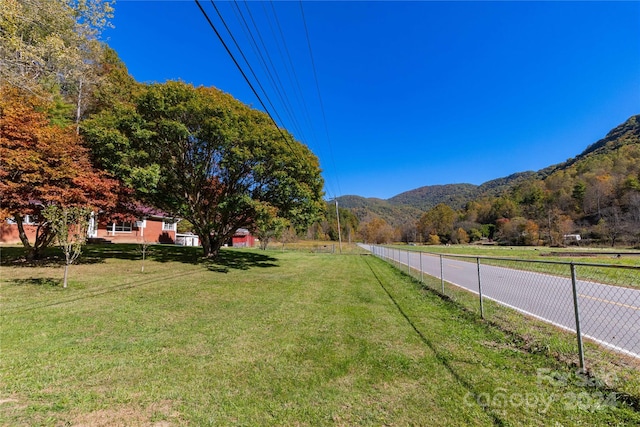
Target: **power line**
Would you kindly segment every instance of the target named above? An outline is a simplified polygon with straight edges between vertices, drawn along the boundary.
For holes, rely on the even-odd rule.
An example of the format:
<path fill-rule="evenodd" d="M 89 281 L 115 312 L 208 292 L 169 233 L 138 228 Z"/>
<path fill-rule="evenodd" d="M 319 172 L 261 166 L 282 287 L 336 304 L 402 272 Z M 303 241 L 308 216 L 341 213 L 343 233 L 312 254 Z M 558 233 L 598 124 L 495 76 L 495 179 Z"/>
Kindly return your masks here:
<path fill-rule="evenodd" d="M 334 170 L 336 170 L 332 147 L 331 140 L 328 129 L 324 105 L 322 98 L 317 76 L 316 68 L 307 25 L 305 17 L 304 10 L 302 4 L 302 0 L 300 0 L 299 3 L 303 22 L 308 46 L 311 59 L 312 68 L 319 100 L 324 124 L 326 134 L 330 152 L 330 156 Z M 340 187 L 338 180 L 336 178 L 336 183 L 338 186 L 338 190 L 340 194 L 342 193 Z"/>
<path fill-rule="evenodd" d="M 236 0 L 234 0 L 235 12 L 238 19 L 244 26 L 245 33 L 250 41 L 255 55 L 259 58 L 263 69 L 271 85 L 279 99 L 296 131 L 304 137 L 298 122 L 292 112 L 289 99 L 283 89 L 281 91 L 282 82 L 264 41 L 251 11 L 246 1 L 244 3 L 245 7 L 258 39 L 262 48 L 259 46 L 247 21 Z"/>
<path fill-rule="evenodd" d="M 196 4 L 215 33 L 225 49 L 240 72 L 247 83 L 267 114 L 289 148 L 294 152 L 295 151 L 284 134 L 281 128 L 279 127 L 254 87 L 233 54 L 225 42 L 199 1 L 200 0 L 195 0 Z M 227 29 L 229 31 L 226 25 L 213 1 L 211 2 L 221 19 L 221 20 Z M 263 88 L 261 87 L 269 103 L 273 106 L 270 101 Z M 239 49 L 243 57 L 248 65 L 248 62 L 242 53 L 240 49 Z M 256 77 L 256 80 L 259 85 L 259 81 Z M 274 112 L 277 116 L 277 113 L 274 108 Z"/>
<path fill-rule="evenodd" d="M 274 6 L 272 1 L 270 4 L 276 24 L 288 61 L 288 68 L 280 47 L 280 43 L 276 42 L 276 44 L 289 79 L 292 83 L 295 82 L 294 93 L 298 102 L 298 104 L 302 106 L 305 113 L 306 124 L 310 127 L 314 140 L 317 139 L 306 101 L 305 103 L 304 98 L 298 77 L 292 62 L 290 53 Z M 271 24 L 271 20 L 268 20 L 274 40 L 276 40 L 277 36 Z M 264 1 L 262 4 L 265 15 L 268 15 Z"/>
<path fill-rule="evenodd" d="M 199 0 L 195 0 L 196 4 L 248 85 L 273 124 L 276 128 L 289 148 L 295 152 L 287 137 L 274 118 L 274 114 L 280 123 L 284 123 L 267 92 L 261 83 L 239 44 L 213 0 L 210 1 L 220 20 L 259 88 L 262 92 L 263 96 L 259 94 L 255 87 L 201 4 Z M 290 119 L 300 134 L 304 137 L 292 108 L 290 100 L 285 91 L 284 96 L 280 89 L 284 90 L 280 77 L 273 62 L 249 7 L 244 3 L 251 20 L 276 77 L 274 78 L 245 18 L 236 1 L 234 0 L 235 6 L 246 29 L 248 36 L 253 42 L 252 48 L 261 61 L 264 70 Z M 300 7 L 317 91 L 330 153 L 330 159 L 335 172 L 335 162 L 328 129 L 324 105 L 321 94 L 306 21 L 301 1 Z M 296 78 L 296 84 L 303 101 L 304 98 L 296 72 L 274 7 L 272 2 L 272 8 L 293 73 Z M 315 136 L 315 132 L 306 103 L 302 102 L 309 124 Z M 335 180 L 341 195 L 341 189 L 336 176 Z M 280 48 L 275 36 L 273 42 Z M 271 108 L 267 108 L 263 97 Z M 327 181 L 324 185 L 329 185 Z"/>
<path fill-rule="evenodd" d="M 322 151 L 322 144 L 318 143 L 318 137 L 309 112 L 308 104 L 305 100 L 296 69 L 291 58 L 291 54 L 275 8 L 273 1 L 270 1 L 271 11 L 276 24 L 280 40 L 275 42 L 277 46 L 288 76 L 299 104 L 302 108 L 304 118 L 313 138 L 316 147 Z M 328 193 L 335 193 L 332 185 L 328 179 L 325 183 Z M 278 40 L 278 37 L 275 33 L 270 19 L 267 19 L 273 33 L 273 39 Z M 284 48 L 288 62 L 285 59 L 280 48 L 281 43 Z M 263 2 L 263 8 L 265 11 L 265 15 L 268 15 L 265 4 Z"/>

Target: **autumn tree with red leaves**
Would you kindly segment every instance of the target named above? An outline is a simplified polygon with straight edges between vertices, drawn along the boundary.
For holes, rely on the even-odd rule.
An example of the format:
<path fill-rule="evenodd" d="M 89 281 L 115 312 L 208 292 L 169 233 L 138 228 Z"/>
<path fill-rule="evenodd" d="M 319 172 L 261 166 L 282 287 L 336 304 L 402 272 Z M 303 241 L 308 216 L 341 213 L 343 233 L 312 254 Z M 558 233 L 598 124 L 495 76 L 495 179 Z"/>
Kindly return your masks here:
<path fill-rule="evenodd" d="M 5 86 L 0 89 L 0 192 L 2 196 L 1 217 L 13 218 L 17 225 L 21 241 L 27 251 L 27 259 L 36 259 L 55 237 L 51 227 L 41 214 L 44 208 L 51 205 L 66 207 L 80 206 L 92 209 L 112 210 L 117 203 L 118 183 L 92 167 L 87 150 L 73 128 L 51 124 L 46 112 L 49 105 L 42 100 Z M 23 226 L 25 215 L 34 215 L 39 221 L 34 242 L 30 242 Z"/>

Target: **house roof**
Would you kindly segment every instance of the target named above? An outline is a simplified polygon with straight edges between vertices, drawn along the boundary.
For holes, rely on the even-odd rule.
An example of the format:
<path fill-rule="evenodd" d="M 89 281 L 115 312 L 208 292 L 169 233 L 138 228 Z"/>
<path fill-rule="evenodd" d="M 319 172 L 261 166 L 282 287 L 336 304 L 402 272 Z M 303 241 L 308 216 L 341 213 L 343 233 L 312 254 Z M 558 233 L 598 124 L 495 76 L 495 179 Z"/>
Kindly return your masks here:
<path fill-rule="evenodd" d="M 234 236 L 246 236 L 251 234 L 249 230 L 245 228 L 240 228 L 235 231 Z"/>
<path fill-rule="evenodd" d="M 153 207 L 140 204 L 136 204 L 135 211 L 140 215 L 144 217 L 150 217 L 162 219 L 168 218 L 180 220 L 174 216 L 159 209 Z"/>

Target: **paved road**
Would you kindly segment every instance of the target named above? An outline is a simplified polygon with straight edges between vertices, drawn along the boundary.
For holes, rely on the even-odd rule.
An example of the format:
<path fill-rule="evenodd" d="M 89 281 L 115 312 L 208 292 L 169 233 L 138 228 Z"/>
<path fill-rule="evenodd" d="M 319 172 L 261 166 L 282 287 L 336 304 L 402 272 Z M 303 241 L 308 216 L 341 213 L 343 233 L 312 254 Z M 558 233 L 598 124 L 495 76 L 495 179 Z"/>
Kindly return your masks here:
<path fill-rule="evenodd" d="M 483 297 L 490 299 L 558 326 L 575 332 L 576 326 L 571 279 L 549 274 L 539 273 L 480 264 L 480 279 Z M 578 280 L 576 285 L 580 315 L 580 326 L 583 336 L 629 355 L 640 358 L 640 290 Z M 419 270 L 421 265 L 423 273 L 439 278 L 441 277 L 440 256 L 367 245 L 360 246 L 379 256 Z M 445 281 L 478 294 L 478 266 L 475 260 L 466 261 L 459 259 L 443 258 L 442 270 Z"/>

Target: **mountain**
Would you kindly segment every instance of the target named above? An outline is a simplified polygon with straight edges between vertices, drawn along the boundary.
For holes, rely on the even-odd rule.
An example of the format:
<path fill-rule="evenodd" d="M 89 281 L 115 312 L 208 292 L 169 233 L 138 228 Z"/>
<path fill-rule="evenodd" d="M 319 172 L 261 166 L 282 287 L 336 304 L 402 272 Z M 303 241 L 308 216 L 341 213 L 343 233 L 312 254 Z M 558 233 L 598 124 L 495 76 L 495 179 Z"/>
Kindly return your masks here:
<path fill-rule="evenodd" d="M 540 172 L 527 171 L 512 174 L 506 177 L 494 179 L 481 184 L 478 188 L 477 194 L 474 195 L 474 199 L 481 196 L 498 196 L 503 193 L 511 190 L 514 186 L 532 178 L 540 176 Z"/>
<path fill-rule="evenodd" d="M 572 189 L 568 185 L 574 186 L 580 182 L 587 184 L 594 179 L 596 168 L 598 176 L 619 176 L 620 183 L 625 179 L 629 187 L 629 176 L 633 176 L 640 167 L 636 158 L 637 147 L 640 143 L 640 115 L 635 115 L 609 132 L 605 137 L 590 145 L 581 153 L 575 157 L 564 162 L 536 171 L 526 171 L 488 181 L 480 185 L 466 184 L 455 184 L 424 186 L 401 193 L 386 200 L 377 198 L 367 198 L 351 195 L 337 198 L 341 207 L 352 209 L 362 222 L 371 217 L 381 217 L 392 225 L 397 227 L 417 220 L 422 214 L 440 203 L 444 203 L 457 210 L 464 208 L 467 203 L 483 197 L 495 197 L 515 192 L 519 189 L 533 186 L 535 182 L 541 182 L 543 186 L 557 190 L 562 185 L 553 181 L 563 182 L 567 188 L 563 192 L 571 194 Z"/>
<path fill-rule="evenodd" d="M 440 203 L 445 203 L 455 209 L 462 208 L 470 199 L 474 198 L 478 191 L 478 186 L 471 184 L 448 184 L 446 185 L 439 185 L 425 186 L 399 194 L 389 199 L 388 202 L 393 205 L 408 205 L 424 211 L 428 210 Z"/>
<path fill-rule="evenodd" d="M 551 175 L 556 172 L 566 170 L 586 159 L 601 155 L 606 155 L 611 153 L 626 145 L 640 143 L 640 115 L 633 115 L 626 121 L 609 132 L 605 137 L 590 145 L 581 153 L 575 157 L 561 163 L 542 169 L 535 174 L 538 178 L 543 179 Z"/>
<path fill-rule="evenodd" d="M 638 144 L 640 141 L 640 115 L 634 115 L 625 122 L 612 130 L 602 139 L 591 145 L 574 160 L 579 160 L 593 154 L 605 154 L 625 145 L 632 144 Z"/>
<path fill-rule="evenodd" d="M 454 184 L 425 186 L 401 193 L 388 199 L 368 198 L 352 195 L 338 197 L 340 207 L 351 209 L 360 221 L 365 221 L 371 216 L 383 218 L 395 228 L 408 223 L 413 223 L 424 213 L 440 203 L 444 203 L 457 210 L 464 208 L 467 203 L 483 196 L 497 196 L 532 177 L 538 176 L 536 172 L 529 171 L 513 174 L 509 176 L 492 180 L 481 185 L 467 184 Z"/>
<path fill-rule="evenodd" d="M 343 208 L 348 208 L 357 216 L 360 221 L 366 221 L 374 217 L 381 217 L 391 225 L 395 227 L 399 227 L 405 224 L 414 222 L 424 213 L 421 209 L 408 205 L 395 205 L 386 200 L 375 198 L 366 198 L 359 196 L 348 195 L 339 197 L 338 200 L 339 206 Z"/>

